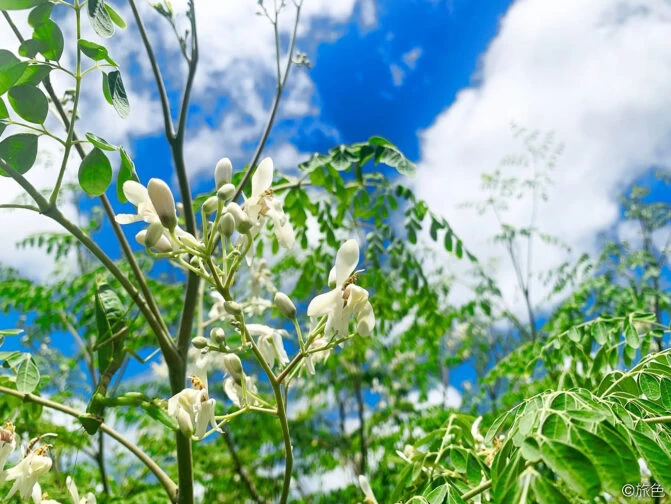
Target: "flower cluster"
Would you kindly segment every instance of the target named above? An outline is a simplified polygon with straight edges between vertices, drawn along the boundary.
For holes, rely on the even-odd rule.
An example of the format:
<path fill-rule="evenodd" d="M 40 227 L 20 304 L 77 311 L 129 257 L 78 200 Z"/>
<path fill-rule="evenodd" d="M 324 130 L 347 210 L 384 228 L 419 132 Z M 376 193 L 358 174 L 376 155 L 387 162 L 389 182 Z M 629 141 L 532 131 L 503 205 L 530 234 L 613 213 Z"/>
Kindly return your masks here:
<path fill-rule="evenodd" d="M 52 459 L 48 456 L 49 444 L 37 445 L 39 438 L 30 442 L 27 449 L 23 450 L 22 456 L 16 465 L 4 471 L 4 467 L 8 459 L 16 449 L 17 443 L 17 437 L 12 422 L 7 422 L 0 430 L 0 482 L 12 482 L 12 486 L 4 499 L 8 500 L 16 494 L 23 500 L 32 499 L 34 504 L 60 504 L 43 493 L 38 480 L 52 468 Z M 89 492 L 80 499 L 77 486 L 69 475 L 66 480 L 66 486 L 72 500 L 73 504 L 96 504 L 96 498 L 94 494 Z"/>

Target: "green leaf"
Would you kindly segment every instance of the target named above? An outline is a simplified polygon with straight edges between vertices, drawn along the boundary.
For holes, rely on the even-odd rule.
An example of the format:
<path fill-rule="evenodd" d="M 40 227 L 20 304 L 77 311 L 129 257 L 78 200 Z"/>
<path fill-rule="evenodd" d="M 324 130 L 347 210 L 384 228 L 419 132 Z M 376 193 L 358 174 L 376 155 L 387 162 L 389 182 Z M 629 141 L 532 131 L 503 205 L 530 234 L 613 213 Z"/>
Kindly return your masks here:
<path fill-rule="evenodd" d="M 6 163 L 12 168 L 22 174 L 26 173 L 34 164 L 37 156 L 38 138 L 36 135 L 22 133 L 10 136 L 4 139 L 0 144 L 0 171 L 0 175 L 7 176 L 2 169 L 2 162 Z"/>
<path fill-rule="evenodd" d="M 416 170 L 415 165 L 410 161 L 392 144 L 388 142 L 389 145 L 377 145 L 375 157 L 377 163 L 383 163 L 397 170 L 400 174 L 408 176 L 414 174 Z M 373 137 L 377 139 L 381 137 Z"/>
<path fill-rule="evenodd" d="M 604 345 L 608 339 L 608 332 L 604 323 L 596 322 L 592 327 L 592 336 L 596 342 L 600 345 Z"/>
<path fill-rule="evenodd" d="M 100 196 L 107 190 L 112 180 L 113 173 L 110 161 L 101 149 L 95 147 L 86 156 L 82 161 L 79 168 L 78 177 L 80 185 L 87 194 L 94 196 Z"/>
<path fill-rule="evenodd" d="M 107 88 L 107 92 L 105 96 L 108 102 L 112 104 L 120 117 L 125 118 L 130 114 L 130 106 L 120 72 L 118 71 L 113 71 L 107 74 L 104 74 L 104 79 L 108 82 L 103 84 L 103 91 Z"/>
<path fill-rule="evenodd" d="M 111 5 L 105 3 L 105 7 L 113 23 L 121 29 L 126 29 L 127 25 L 124 19 L 113 9 Z"/>
<path fill-rule="evenodd" d="M 34 29 L 33 40 L 39 41 L 39 51 L 47 60 L 54 61 L 58 61 L 62 55 L 64 47 L 64 40 L 62 32 L 56 23 L 52 20 L 48 20 Z"/>
<path fill-rule="evenodd" d="M 17 391 L 24 394 L 33 392 L 39 383 L 40 379 L 40 373 L 32 357 L 30 357 L 19 364 L 19 365 L 16 369 L 16 385 Z"/>
<path fill-rule="evenodd" d="M 655 441 L 645 435 L 635 431 L 629 431 L 633 439 L 636 446 L 643 457 L 650 471 L 659 484 L 667 488 L 671 488 L 671 456 Z"/>
<path fill-rule="evenodd" d="M 33 7 L 47 3 L 48 0 L 0 0 L 0 10 L 8 11 L 11 10 L 22 10 L 29 9 Z"/>
<path fill-rule="evenodd" d="M 107 9 L 106 10 L 104 0 L 89 0 L 87 6 L 87 11 L 89 19 L 94 30 L 98 35 L 104 38 L 110 38 L 114 33 L 114 24 Z"/>
<path fill-rule="evenodd" d="M 599 478 L 594 467 L 588 458 L 574 447 L 559 441 L 554 441 L 548 440 L 542 444 L 541 449 L 542 456 L 544 461 L 551 470 L 570 488 L 576 492 L 582 497 L 588 499 L 593 499 L 600 491 L 601 486 Z"/>
<path fill-rule="evenodd" d="M 646 374 L 644 373 L 639 376 L 639 384 L 641 391 L 645 394 L 647 398 L 653 401 L 657 401 L 661 396 L 661 390 L 660 383 L 654 375 Z"/>
<path fill-rule="evenodd" d="M 635 328 L 630 322 L 625 323 L 624 333 L 626 344 L 631 348 L 635 349 L 639 348 L 640 344 L 640 339 L 638 333 Z"/>
<path fill-rule="evenodd" d="M 0 119 L 6 119 L 9 117 L 9 113 L 7 108 L 3 100 L 0 97 Z"/>
<path fill-rule="evenodd" d="M 660 391 L 661 399 L 662 403 L 667 410 L 671 411 L 671 379 L 665 378 L 661 380 Z"/>
<path fill-rule="evenodd" d="M 115 151 L 119 149 L 118 147 L 111 144 L 104 139 L 99 137 L 92 133 L 86 133 L 85 135 L 89 142 L 95 146 L 103 150 L 110 151 Z"/>
<path fill-rule="evenodd" d="M 117 194 L 118 200 L 122 203 L 128 202 L 123 190 L 124 181 L 133 180 L 140 182 L 135 170 L 135 166 L 132 160 L 123 147 L 120 150 L 121 163 L 119 171 L 118 171 L 116 184 L 117 188 Z"/>
<path fill-rule="evenodd" d="M 43 124 L 46 119 L 48 112 L 48 100 L 42 91 L 36 87 L 29 85 L 13 86 L 8 93 L 8 98 L 11 106 L 18 115 L 30 123 Z"/>
<path fill-rule="evenodd" d="M 51 68 L 49 65 L 41 64 L 30 64 L 25 70 L 19 79 L 16 81 L 15 86 L 26 84 L 37 86 L 49 75 Z"/>
<path fill-rule="evenodd" d="M 0 335 L 7 336 L 14 336 L 23 333 L 23 329 L 0 329 Z"/>
<path fill-rule="evenodd" d="M 640 470 L 637 460 L 631 451 L 619 453 L 609 444 L 607 440 L 586 430 L 574 427 L 571 432 L 571 437 L 575 444 L 579 444 L 581 449 L 587 456 L 595 467 L 604 489 L 612 495 L 619 495 L 623 484 L 635 482 L 640 478 Z"/>
<path fill-rule="evenodd" d="M 79 39 L 78 45 L 83 54 L 95 61 L 100 61 L 104 60 L 118 68 L 118 64 L 109 56 L 107 48 L 94 42 L 88 41 L 89 40 Z"/>
<path fill-rule="evenodd" d="M 108 369 L 113 360 L 120 360 L 123 347 L 123 340 L 114 341 L 110 339 L 125 328 L 125 310 L 119 297 L 107 283 L 102 282 L 96 286 L 95 297 L 95 306 L 97 333 L 98 365 L 101 373 Z"/>
<path fill-rule="evenodd" d="M 29 63 L 25 62 L 22 62 L 11 52 L 0 48 L 0 95 L 1 95 L 8 91 L 16 82 L 24 72 Z"/>
<path fill-rule="evenodd" d="M 581 340 L 581 335 L 579 330 L 575 327 L 571 327 L 569 330 L 567 335 L 570 340 L 576 342 L 580 342 Z"/>
<path fill-rule="evenodd" d="M 31 27 L 35 28 L 49 20 L 51 16 L 53 9 L 54 5 L 50 3 L 44 3 L 34 8 L 30 13 L 28 17 L 28 22 Z"/>
<path fill-rule="evenodd" d="M 18 51 L 21 56 L 28 58 L 35 58 L 40 51 L 45 46 L 40 40 L 26 39 L 21 44 Z"/>

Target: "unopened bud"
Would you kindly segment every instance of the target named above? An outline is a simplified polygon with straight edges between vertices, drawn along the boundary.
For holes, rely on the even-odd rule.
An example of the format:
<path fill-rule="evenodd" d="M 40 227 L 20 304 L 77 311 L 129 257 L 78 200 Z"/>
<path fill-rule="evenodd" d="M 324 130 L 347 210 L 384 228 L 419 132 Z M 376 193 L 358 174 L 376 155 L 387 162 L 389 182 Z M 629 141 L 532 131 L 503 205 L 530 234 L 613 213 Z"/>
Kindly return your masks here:
<path fill-rule="evenodd" d="M 291 299 L 285 294 L 281 292 L 277 292 L 274 297 L 274 302 L 277 307 L 283 315 L 290 319 L 295 319 L 297 310 L 295 306 Z"/>
<path fill-rule="evenodd" d="M 160 179 L 152 178 L 149 182 L 147 187 L 149 196 L 153 206 L 156 211 L 163 226 L 172 232 L 177 224 L 177 220 L 174 197 L 168 185 Z"/>
<path fill-rule="evenodd" d="M 215 328 L 213 328 L 210 332 L 210 337 L 213 342 L 217 344 L 220 344 L 225 343 L 225 333 L 223 329 L 219 327 Z"/>
<path fill-rule="evenodd" d="M 203 244 L 197 240 L 193 235 L 187 232 L 183 231 L 178 235 L 180 241 L 193 248 L 200 248 Z"/>
<path fill-rule="evenodd" d="M 165 235 L 161 234 L 159 237 L 158 241 L 154 244 L 152 248 L 159 252 L 165 253 L 172 251 L 172 245 L 169 239 Z M 142 245 L 147 247 L 146 242 L 148 232 L 147 228 L 137 233 L 135 237 L 136 241 Z M 162 229 L 161 225 L 158 226 Z"/>
<path fill-rule="evenodd" d="M 225 301 L 224 304 L 224 308 L 229 314 L 234 315 L 240 315 L 242 312 L 242 308 L 240 304 L 234 301 Z"/>
<path fill-rule="evenodd" d="M 192 339 L 192 343 L 195 348 L 200 349 L 206 348 L 209 344 L 209 342 L 206 338 L 201 336 L 198 336 Z"/>
<path fill-rule="evenodd" d="M 244 378 L 244 374 L 241 360 L 236 354 L 228 353 L 224 354 L 223 361 L 223 365 L 225 370 L 237 383 L 241 383 Z"/>
<path fill-rule="evenodd" d="M 235 220 L 236 228 L 240 233 L 247 233 L 251 229 L 252 225 L 248 215 L 242 209 L 237 203 L 231 202 L 226 207 L 228 213 L 233 216 Z"/>
<path fill-rule="evenodd" d="M 207 214 L 210 214 L 214 212 L 218 209 L 219 200 L 216 196 L 212 196 L 205 200 L 202 207 L 204 212 Z"/>
<path fill-rule="evenodd" d="M 153 222 L 148 226 L 147 231 L 145 238 L 145 246 L 152 248 L 156 245 L 163 234 L 164 229 L 161 223 L 157 222 Z"/>
<path fill-rule="evenodd" d="M 201 259 L 197 256 L 192 256 L 189 261 L 190 265 L 196 268 L 200 268 L 201 266 Z"/>
<path fill-rule="evenodd" d="M 224 185 L 230 183 L 232 178 L 232 173 L 233 169 L 232 164 L 229 158 L 221 158 L 217 163 L 215 169 L 214 175 L 216 188 L 218 189 Z"/>
<path fill-rule="evenodd" d="M 230 200 L 235 193 L 235 185 L 228 183 L 223 185 L 219 188 L 217 192 L 217 196 L 220 200 L 225 201 Z"/>
<path fill-rule="evenodd" d="M 235 230 L 235 219 L 230 213 L 226 213 L 221 219 L 219 223 L 219 229 L 222 235 L 229 237 L 232 235 Z"/>

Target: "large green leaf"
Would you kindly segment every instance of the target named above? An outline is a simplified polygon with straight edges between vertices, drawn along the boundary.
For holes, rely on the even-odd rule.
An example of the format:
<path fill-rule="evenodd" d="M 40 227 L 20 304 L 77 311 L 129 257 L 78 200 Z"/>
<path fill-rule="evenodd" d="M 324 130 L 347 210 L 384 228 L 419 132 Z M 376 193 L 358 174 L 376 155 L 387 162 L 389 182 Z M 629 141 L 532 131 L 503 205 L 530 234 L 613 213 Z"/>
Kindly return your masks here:
<path fill-rule="evenodd" d="M 110 38 L 114 33 L 114 24 L 107 9 L 106 10 L 104 0 L 89 0 L 87 6 L 87 11 L 89 19 L 94 30 L 98 35 L 104 38 Z"/>
<path fill-rule="evenodd" d="M 55 61 L 59 60 L 62 55 L 64 47 L 64 38 L 62 32 L 57 24 L 53 21 L 49 19 L 35 28 L 32 39 L 39 42 L 38 51 L 48 60 Z"/>
<path fill-rule="evenodd" d="M 130 112 L 130 106 L 120 72 L 118 71 L 113 71 L 107 74 L 103 74 L 103 88 L 107 101 L 112 104 L 121 118 L 126 118 Z"/>
<path fill-rule="evenodd" d="M 599 478 L 595 468 L 588 458 L 582 453 L 571 445 L 558 441 L 546 440 L 541 447 L 541 453 L 544 461 L 553 472 L 582 498 L 592 499 L 600 492 L 601 486 Z"/>
<path fill-rule="evenodd" d="M 23 10 L 32 8 L 39 5 L 46 4 L 49 0 L 0 0 L 0 10 Z"/>
<path fill-rule="evenodd" d="M 6 92 L 14 85 L 24 72 L 29 63 L 25 62 L 21 62 L 12 52 L 0 48 L 0 96 Z"/>
<path fill-rule="evenodd" d="M 42 91 L 35 86 L 27 85 L 22 85 L 11 88 L 8 93 L 8 98 L 11 106 L 18 115 L 27 121 L 32 123 L 43 124 L 48 114 L 48 100 Z"/>
<path fill-rule="evenodd" d="M 40 382 L 40 373 L 32 357 L 30 357 L 22 361 L 16 369 L 16 386 L 18 392 L 25 393 L 32 393 Z"/>
<path fill-rule="evenodd" d="M 664 487 L 671 488 L 671 455 L 664 450 L 659 443 L 645 435 L 635 431 L 629 431 L 632 437 L 636 446 L 640 452 L 654 478 Z"/>
<path fill-rule="evenodd" d="M 37 156 L 38 138 L 36 135 L 22 133 L 9 136 L 0 142 L 0 175 L 6 176 L 6 174 L 2 169 L 3 162 L 8 164 L 12 168 L 22 174 L 26 173 L 34 164 Z"/>
<path fill-rule="evenodd" d="M 78 173 L 78 177 L 80 185 L 87 194 L 94 196 L 100 196 L 107 190 L 112 180 L 113 173 L 110 161 L 101 149 L 94 147 L 81 162 Z"/>
<path fill-rule="evenodd" d="M 82 39 L 80 39 L 78 43 L 79 47 L 83 54 L 95 61 L 100 61 L 104 60 L 111 64 L 118 67 L 117 63 L 109 56 L 107 48 L 94 42 Z"/>
<path fill-rule="evenodd" d="M 571 432 L 571 439 L 590 460 L 596 469 L 604 489 L 614 496 L 620 495 L 623 483 L 636 483 L 640 478 L 640 470 L 637 460 L 631 450 L 618 451 L 605 439 L 588 431 L 574 426 Z M 622 450 L 622 445 L 618 444 L 618 449 Z"/>
<path fill-rule="evenodd" d="M 39 85 L 49 74 L 51 70 L 51 66 L 44 64 L 30 64 L 25 70 L 19 79 L 16 81 L 15 86 L 26 84 L 29 84 L 35 86 Z"/>

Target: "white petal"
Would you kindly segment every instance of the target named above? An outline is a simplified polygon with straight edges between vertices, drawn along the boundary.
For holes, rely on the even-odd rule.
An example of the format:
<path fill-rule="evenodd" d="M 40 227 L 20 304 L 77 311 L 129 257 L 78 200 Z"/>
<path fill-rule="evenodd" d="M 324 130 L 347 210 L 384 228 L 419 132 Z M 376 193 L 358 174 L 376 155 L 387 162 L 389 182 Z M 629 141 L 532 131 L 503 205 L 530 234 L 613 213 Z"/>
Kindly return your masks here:
<path fill-rule="evenodd" d="M 368 301 L 369 295 L 368 291 L 357 285 L 352 284 L 347 287 L 348 296 L 346 304 L 348 309 L 355 313 L 359 312 L 364 306 Z"/>
<path fill-rule="evenodd" d="M 371 333 L 374 328 L 375 324 L 375 316 L 371 304 L 367 302 L 357 316 L 357 332 L 362 336 L 367 336 Z"/>
<path fill-rule="evenodd" d="M 215 399 L 210 399 L 201 403 L 196 416 L 195 435 L 198 438 L 202 438 L 206 432 L 208 425 L 212 425 L 213 428 L 216 428 L 215 411 Z"/>
<path fill-rule="evenodd" d="M 252 177 L 252 198 L 255 198 L 261 195 L 270 188 L 273 178 L 273 162 L 271 158 L 267 157 L 261 161 Z"/>
<path fill-rule="evenodd" d="M 359 248 L 357 242 L 351 238 L 343 244 L 337 252 L 335 268 L 336 272 L 336 286 L 342 286 L 347 279 L 351 276 L 359 262 Z"/>
<path fill-rule="evenodd" d="M 39 483 L 36 483 L 32 491 L 32 497 L 34 504 L 41 504 L 42 502 L 42 492 Z M 77 504 L 79 504 L 79 500 L 77 500 L 73 501 Z"/>
<path fill-rule="evenodd" d="M 311 317 L 318 317 L 330 312 L 337 303 L 340 303 L 340 289 L 333 289 L 335 290 L 316 296 L 310 303 L 307 309 L 307 315 Z"/>
<path fill-rule="evenodd" d="M 335 266 L 330 270 L 328 278 L 328 285 L 331 289 L 336 287 L 336 271 Z"/>
<path fill-rule="evenodd" d="M 141 184 L 133 180 L 129 180 L 123 183 L 123 192 L 126 197 L 134 206 L 138 207 L 142 203 L 148 200 L 148 190 Z"/>
<path fill-rule="evenodd" d="M 75 483 L 71 477 L 67 475 L 66 482 L 66 488 L 67 488 L 74 503 L 79 504 L 80 500 L 77 487 Z"/>
<path fill-rule="evenodd" d="M 280 365 L 286 364 L 290 362 L 288 355 L 284 347 L 282 336 L 282 332 L 278 331 L 273 333 L 272 338 L 273 345 Z"/>
<path fill-rule="evenodd" d="M 242 390 L 240 386 L 236 384 L 232 377 L 229 377 L 224 380 L 224 390 L 229 399 L 237 406 L 240 407 L 241 403 L 240 399 Z"/>
<path fill-rule="evenodd" d="M 275 349 L 272 342 L 272 338 L 268 335 L 264 335 L 259 338 L 258 342 L 258 346 L 259 350 L 267 364 L 272 367 L 274 364 L 276 356 Z"/>
<path fill-rule="evenodd" d="M 136 222 L 141 221 L 143 220 L 141 216 L 134 214 L 117 214 L 115 217 L 116 222 L 122 225 L 128 224 Z"/>

